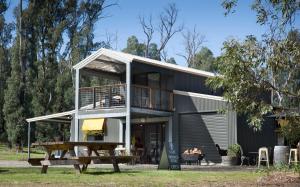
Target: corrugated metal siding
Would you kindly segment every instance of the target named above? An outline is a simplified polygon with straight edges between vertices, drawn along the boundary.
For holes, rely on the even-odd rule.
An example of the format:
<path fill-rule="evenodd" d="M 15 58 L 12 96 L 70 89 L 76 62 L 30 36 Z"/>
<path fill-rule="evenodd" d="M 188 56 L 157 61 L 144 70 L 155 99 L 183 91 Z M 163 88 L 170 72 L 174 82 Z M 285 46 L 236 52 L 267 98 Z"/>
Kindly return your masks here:
<path fill-rule="evenodd" d="M 105 137 L 104 135 L 104 141 L 107 142 L 119 142 L 119 134 L 120 126 L 119 119 L 114 119 L 110 118 L 112 119 L 108 119 L 107 124 L 107 133 Z"/>
<path fill-rule="evenodd" d="M 248 125 L 245 117 L 240 116 L 239 118 L 238 116 L 238 127 L 237 125 L 238 137 L 237 135 L 238 142 L 242 147 L 245 154 L 248 154 L 248 152 L 257 152 L 260 147 L 273 147 L 278 144 L 277 143 L 277 133 L 274 131 L 276 130 L 275 119 L 273 118 L 265 118 L 261 131 L 255 131 Z"/>
<path fill-rule="evenodd" d="M 235 111 L 231 110 L 227 111 L 227 117 L 228 129 L 231 129 L 228 132 L 228 145 L 231 145 L 237 143 L 237 113 Z"/>
<path fill-rule="evenodd" d="M 216 163 L 221 162 L 221 158 L 214 144 L 219 144 L 221 148 L 228 148 L 228 130 L 227 119 L 226 115 L 213 113 L 209 114 L 204 114 L 198 113 L 200 114 L 186 114 L 180 115 L 180 152 L 182 153 L 184 150 L 195 147 L 198 147 L 202 149 L 206 156 L 205 157 L 206 161 Z"/>
<path fill-rule="evenodd" d="M 219 144 L 223 149 L 227 149 L 229 145 L 236 143 L 237 139 L 236 138 L 236 112 L 230 110 L 229 104 L 225 101 L 209 99 L 197 97 L 193 97 L 175 94 L 174 97 L 174 101 L 175 111 L 173 117 L 173 140 L 174 144 L 180 146 L 182 139 L 180 133 L 184 133 L 187 137 L 198 132 L 194 132 L 194 128 L 184 127 L 185 125 L 194 124 L 200 124 L 199 121 L 202 121 L 205 126 L 206 130 L 199 132 L 200 136 L 204 137 L 199 140 L 195 139 L 199 142 L 204 141 L 203 139 L 212 140 L 207 145 L 205 152 L 208 152 L 209 161 L 214 162 L 220 162 L 220 158 L 216 153 L 216 149 L 215 144 Z M 199 113 L 195 116 L 200 119 L 192 119 L 186 122 L 182 122 L 182 116 L 189 115 L 193 113 Z M 223 114 L 218 113 L 218 112 L 223 109 L 229 110 Z M 200 134 L 206 131 L 205 136 Z M 187 132 L 182 132 L 183 127 Z M 195 140 L 189 140 L 192 142 L 195 142 Z M 198 138 L 195 134 L 194 137 Z"/>
<path fill-rule="evenodd" d="M 168 84 L 167 85 L 166 89 L 174 90 L 178 90 L 191 92 L 207 94 L 216 95 L 221 95 L 220 91 L 215 92 L 205 84 L 205 82 L 207 78 L 205 77 L 195 75 L 183 72 L 180 72 L 168 69 L 158 67 L 145 64 L 141 63 L 137 63 L 133 62 L 132 65 L 132 74 L 136 74 L 148 72 L 156 72 L 161 73 L 162 77 L 162 85 Z"/>

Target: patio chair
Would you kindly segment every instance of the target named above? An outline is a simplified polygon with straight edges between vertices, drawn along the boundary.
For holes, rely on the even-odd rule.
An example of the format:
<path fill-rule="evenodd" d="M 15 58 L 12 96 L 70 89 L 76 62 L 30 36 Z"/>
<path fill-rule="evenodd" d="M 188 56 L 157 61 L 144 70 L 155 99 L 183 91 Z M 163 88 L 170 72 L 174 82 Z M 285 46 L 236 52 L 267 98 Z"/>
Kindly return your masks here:
<path fill-rule="evenodd" d="M 269 168 L 269 157 L 268 148 L 266 147 L 263 147 L 259 148 L 259 153 L 258 164 L 258 168 L 260 167 L 261 163 L 262 162 L 266 162 L 267 167 Z"/>
<path fill-rule="evenodd" d="M 241 167 L 243 165 L 245 160 L 246 160 L 248 165 L 250 165 L 250 161 L 249 163 L 250 160 L 250 157 L 249 157 L 245 155 L 244 154 L 242 147 L 240 147 L 241 161 Z"/>
<path fill-rule="evenodd" d="M 296 163 L 297 165 L 298 161 L 298 149 L 290 149 L 289 158 L 289 165 L 292 163 Z"/>
<path fill-rule="evenodd" d="M 221 149 L 219 145 L 217 144 L 215 145 L 220 156 L 227 156 L 227 150 Z"/>

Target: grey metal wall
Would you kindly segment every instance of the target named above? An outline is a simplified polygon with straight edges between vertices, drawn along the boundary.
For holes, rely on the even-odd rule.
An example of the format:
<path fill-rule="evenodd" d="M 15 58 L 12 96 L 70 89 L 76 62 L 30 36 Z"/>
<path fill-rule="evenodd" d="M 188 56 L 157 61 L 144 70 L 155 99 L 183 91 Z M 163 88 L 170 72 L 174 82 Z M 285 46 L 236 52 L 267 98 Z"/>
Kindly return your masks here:
<path fill-rule="evenodd" d="M 193 74 L 182 72 L 172 70 L 155 66 L 153 66 L 146 64 L 135 62 L 133 62 L 132 67 L 132 74 L 135 74 L 149 72 L 157 72 L 161 74 L 162 78 L 161 77 L 162 83 L 162 87 L 171 90 L 178 90 L 192 92 L 205 94 L 214 95 L 221 95 L 220 91 L 215 92 L 206 85 L 205 82 L 207 78 L 202 76 L 198 76 Z"/>
<path fill-rule="evenodd" d="M 205 137 L 197 140 L 204 142 L 202 146 L 205 146 L 211 157 L 207 160 L 213 162 L 219 162 L 220 160 L 212 150 L 216 150 L 215 144 L 220 144 L 221 148 L 226 149 L 229 147 L 227 146 L 237 142 L 236 136 L 236 113 L 230 110 L 230 107 L 228 103 L 224 101 L 195 97 L 188 96 L 175 94 L 174 99 L 175 110 L 173 118 L 173 127 L 172 131 L 173 135 L 173 142 L 178 145 L 178 149 L 181 153 L 180 147 L 181 141 L 186 141 L 179 138 L 183 136 L 179 133 L 187 133 L 184 137 L 192 136 L 198 138 L 194 133 L 193 128 L 198 124 L 198 131 L 205 130 L 204 134 L 205 133 L 206 138 L 210 138 L 210 141 L 203 141 Z M 229 109 L 225 114 L 219 114 L 218 112 L 224 109 Z M 194 123 L 194 127 L 190 128 L 188 126 Z M 225 133 L 219 132 L 225 130 L 223 129 L 227 129 Z M 220 124 L 220 127 L 215 126 Z M 200 131 L 198 136 L 201 136 Z M 184 132 L 181 131 L 186 128 Z M 195 140 L 189 140 L 192 142 Z M 205 124 L 205 126 L 200 126 Z"/>
<path fill-rule="evenodd" d="M 185 149 L 190 149 L 196 147 L 200 148 L 205 154 L 205 160 L 208 162 L 217 163 L 221 163 L 221 158 L 216 148 L 216 144 L 220 145 L 223 149 L 228 147 L 228 131 L 227 116 L 223 114 L 213 113 L 198 113 L 194 114 L 186 114 L 180 115 L 180 130 L 179 134 L 180 150 L 181 154 Z"/>
<path fill-rule="evenodd" d="M 238 120 L 237 133 L 238 131 L 237 137 L 238 143 L 242 146 L 244 153 L 248 155 L 249 152 L 257 152 L 260 147 L 273 147 L 278 144 L 277 143 L 276 123 L 274 118 L 265 118 L 265 120 L 260 131 L 256 131 L 247 124 L 247 121 L 245 116 L 240 116 L 239 115 Z"/>

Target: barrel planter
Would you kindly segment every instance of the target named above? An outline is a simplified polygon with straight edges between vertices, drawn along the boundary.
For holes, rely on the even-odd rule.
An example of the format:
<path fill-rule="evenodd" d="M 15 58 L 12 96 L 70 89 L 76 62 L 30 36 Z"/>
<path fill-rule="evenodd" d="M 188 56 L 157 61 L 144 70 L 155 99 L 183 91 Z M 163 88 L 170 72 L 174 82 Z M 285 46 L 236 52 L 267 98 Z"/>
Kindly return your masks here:
<path fill-rule="evenodd" d="M 290 147 L 288 146 L 275 146 L 274 149 L 274 160 L 273 164 L 276 165 L 281 165 L 288 164 L 289 153 Z"/>
<path fill-rule="evenodd" d="M 234 166 L 238 164 L 238 158 L 237 157 L 225 156 L 220 157 L 222 158 L 222 165 L 227 166 Z"/>

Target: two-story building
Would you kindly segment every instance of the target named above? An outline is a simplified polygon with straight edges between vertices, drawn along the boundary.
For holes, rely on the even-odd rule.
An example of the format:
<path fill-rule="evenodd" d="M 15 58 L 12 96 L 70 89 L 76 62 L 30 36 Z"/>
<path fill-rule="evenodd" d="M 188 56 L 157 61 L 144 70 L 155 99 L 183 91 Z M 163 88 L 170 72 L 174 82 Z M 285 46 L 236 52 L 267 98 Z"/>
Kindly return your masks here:
<path fill-rule="evenodd" d="M 271 124 L 264 130 L 264 134 L 256 134 L 249 129 L 244 120 L 240 120 L 237 129 L 238 119 L 236 112 L 231 109 L 229 103 L 221 97 L 221 93 L 214 92 L 205 83 L 207 78 L 215 76 L 215 74 L 208 72 L 180 66 L 129 54 L 106 49 L 100 49 L 74 66 L 76 74 L 75 87 L 75 110 L 69 112 L 28 119 L 27 122 L 44 121 L 48 120 L 71 123 L 71 141 L 93 141 L 124 142 L 126 150 L 129 154 L 133 149 L 140 148 L 143 152 L 143 163 L 158 163 L 164 142 L 172 142 L 178 149 L 179 154 L 189 148 L 198 147 L 206 154 L 206 161 L 213 163 L 221 162 L 221 158 L 216 148 L 216 143 L 223 149 L 227 149 L 229 145 L 239 142 L 245 147 L 255 142 L 257 144 L 251 148 L 255 149 L 261 145 L 275 145 L 276 134 Z M 224 109 L 228 112 L 223 113 L 219 112 Z M 238 142 L 238 131 L 241 136 Z M 252 137 L 247 140 L 247 136 Z"/>

